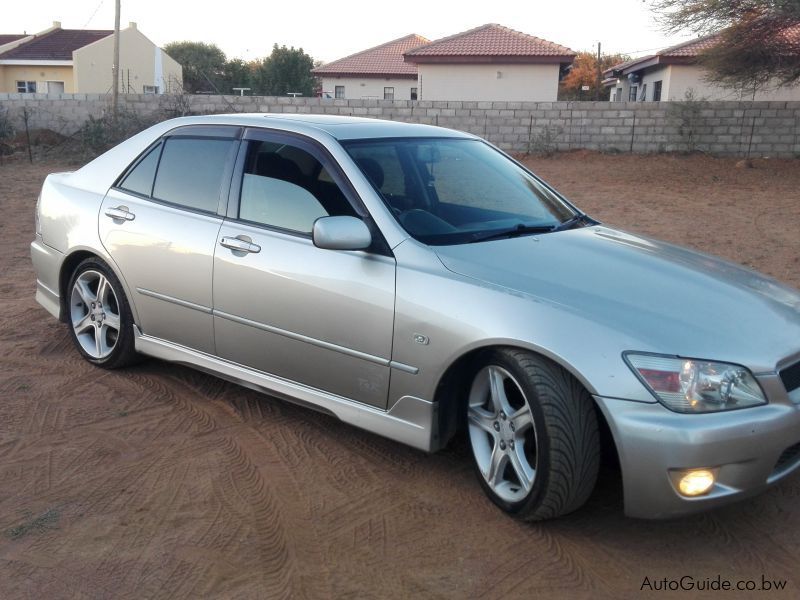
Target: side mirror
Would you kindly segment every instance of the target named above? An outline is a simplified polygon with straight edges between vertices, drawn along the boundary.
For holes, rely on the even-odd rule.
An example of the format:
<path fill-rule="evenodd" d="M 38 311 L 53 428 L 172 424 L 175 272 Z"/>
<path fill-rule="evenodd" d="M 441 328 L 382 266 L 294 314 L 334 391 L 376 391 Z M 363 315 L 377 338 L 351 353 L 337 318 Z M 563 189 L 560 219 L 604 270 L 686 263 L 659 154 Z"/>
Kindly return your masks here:
<path fill-rule="evenodd" d="M 361 250 L 370 246 L 372 242 L 371 234 L 366 224 L 358 218 L 349 216 L 328 216 L 319 218 L 314 222 L 312 234 L 313 243 L 317 248 L 336 250 Z"/>

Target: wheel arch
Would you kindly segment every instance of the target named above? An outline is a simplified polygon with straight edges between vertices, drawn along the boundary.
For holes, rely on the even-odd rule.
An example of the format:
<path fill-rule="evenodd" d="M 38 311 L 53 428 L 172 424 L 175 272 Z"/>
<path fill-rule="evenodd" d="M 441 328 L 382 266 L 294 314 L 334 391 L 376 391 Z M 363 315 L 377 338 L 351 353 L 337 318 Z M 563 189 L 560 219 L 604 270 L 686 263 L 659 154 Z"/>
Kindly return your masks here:
<path fill-rule="evenodd" d="M 89 258 L 94 258 L 103 262 L 116 276 L 122 286 L 132 313 L 135 324 L 139 323 L 137 312 L 132 295 L 125 279 L 119 271 L 115 263 L 108 257 L 98 252 L 94 249 L 81 247 L 73 249 L 63 260 L 59 272 L 58 287 L 60 308 L 59 317 L 62 322 L 67 322 L 67 305 L 69 294 L 68 285 L 73 273 L 79 264 Z"/>
<path fill-rule="evenodd" d="M 601 433 L 602 452 L 611 451 L 617 461 L 619 455 L 616 442 L 606 416 L 594 398 L 597 394 L 595 389 L 579 371 L 562 357 L 533 344 L 511 340 L 495 340 L 484 342 L 463 350 L 458 356 L 451 360 L 439 380 L 434 393 L 434 400 L 438 407 L 438 434 L 441 448 L 458 432 L 466 406 L 458 400 L 463 398 L 475 370 L 481 363 L 481 357 L 491 350 L 502 348 L 508 348 L 529 351 L 552 361 L 572 375 L 592 397 Z"/>

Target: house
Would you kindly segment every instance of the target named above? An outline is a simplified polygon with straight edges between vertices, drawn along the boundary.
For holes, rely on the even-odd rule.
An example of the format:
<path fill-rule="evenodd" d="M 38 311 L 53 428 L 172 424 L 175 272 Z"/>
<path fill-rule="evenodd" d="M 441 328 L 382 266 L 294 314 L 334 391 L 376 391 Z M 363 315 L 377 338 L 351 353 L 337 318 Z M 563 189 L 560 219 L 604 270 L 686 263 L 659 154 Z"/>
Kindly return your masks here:
<path fill-rule="evenodd" d="M 698 63 L 698 55 L 718 42 L 718 34 L 712 34 L 670 47 L 653 54 L 618 64 L 604 72 L 604 86 L 610 88 L 610 101 L 673 101 L 686 99 L 688 94 L 697 99 L 716 100 L 800 100 L 800 86 L 757 90 L 746 90 L 723 87 L 706 80 L 705 70 Z M 789 35 L 795 35 L 800 43 L 800 27 L 794 27 Z"/>
<path fill-rule="evenodd" d="M 33 36 L 6 35 L 0 36 L 0 93 L 110 93 L 112 89 L 113 30 L 85 30 L 63 29 L 58 21 L 52 27 Z M 161 93 L 180 90 L 182 85 L 182 67 L 139 31 L 135 23 L 120 31 L 120 50 L 119 89 L 121 93 Z"/>
<path fill-rule="evenodd" d="M 415 64 L 405 62 L 403 56 L 405 52 L 429 42 L 426 38 L 416 34 L 412 34 L 357 53 L 313 69 L 313 73 L 321 80 L 322 97 L 327 97 L 359 99 L 366 98 L 395 100 L 414 100 L 418 99 L 417 68 Z"/>
<path fill-rule="evenodd" d="M 564 46 L 496 24 L 487 24 L 464 32 L 440 39 L 407 51 L 404 56 L 406 61 L 417 65 L 419 82 L 418 97 L 425 100 L 500 101 L 555 101 L 557 97 L 559 80 L 576 55 L 572 50 Z"/>

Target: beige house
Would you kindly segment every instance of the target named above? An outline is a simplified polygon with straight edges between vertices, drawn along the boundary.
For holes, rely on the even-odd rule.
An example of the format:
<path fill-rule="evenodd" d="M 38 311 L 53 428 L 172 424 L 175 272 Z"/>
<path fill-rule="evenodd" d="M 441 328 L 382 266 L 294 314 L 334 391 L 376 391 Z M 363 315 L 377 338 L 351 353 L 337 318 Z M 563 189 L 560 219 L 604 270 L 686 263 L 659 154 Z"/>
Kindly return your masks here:
<path fill-rule="evenodd" d="M 403 37 L 357 53 L 313 69 L 321 84 L 321 94 L 322 98 L 361 99 L 418 100 L 417 70 L 416 65 L 404 62 L 403 53 L 430 41 L 414 33 Z"/>
<path fill-rule="evenodd" d="M 604 84 L 610 91 L 609 100 L 614 101 L 676 101 L 685 100 L 689 94 L 696 99 L 715 100 L 728 100 L 783 101 L 800 100 L 800 87 L 767 88 L 754 91 L 722 87 L 706 80 L 705 70 L 698 64 L 698 54 L 714 46 L 717 41 L 717 35 L 710 35 L 670 47 L 655 54 L 621 63 L 604 72 Z M 800 27 L 796 34 L 800 42 Z"/>
<path fill-rule="evenodd" d="M 52 27 L 33 36 L 17 35 L 0 35 L 0 93 L 111 93 L 112 86 L 113 30 L 78 30 L 62 29 L 58 21 Z M 182 84 L 182 67 L 139 31 L 135 23 L 120 31 L 120 74 L 119 89 L 121 93 L 162 93 L 181 90 Z"/>
<path fill-rule="evenodd" d="M 432 42 L 421 36 L 412 34 L 329 63 L 312 71 L 321 80 L 321 97 L 361 99 L 413 100 L 551 101 L 556 100 L 559 80 L 566 67 L 574 61 L 575 53 L 566 47 L 495 24 L 489 24 Z"/>
<path fill-rule="evenodd" d="M 567 47 L 495 24 L 487 24 L 471 30 L 441 39 L 405 52 L 405 61 L 417 65 L 419 82 L 419 98 L 426 100 L 502 101 L 556 101 L 559 81 L 566 68 L 574 61 L 575 53 Z"/>

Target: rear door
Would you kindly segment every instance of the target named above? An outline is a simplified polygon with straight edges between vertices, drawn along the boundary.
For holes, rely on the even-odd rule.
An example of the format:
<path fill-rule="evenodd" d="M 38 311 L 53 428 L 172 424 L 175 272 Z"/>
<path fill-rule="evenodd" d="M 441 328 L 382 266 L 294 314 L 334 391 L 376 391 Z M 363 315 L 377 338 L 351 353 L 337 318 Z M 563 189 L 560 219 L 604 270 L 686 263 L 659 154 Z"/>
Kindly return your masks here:
<path fill-rule="evenodd" d="M 348 215 L 368 218 L 340 170 L 324 151 L 304 138 L 260 131 L 247 132 L 233 182 L 230 214 L 219 230 L 214 267 L 214 320 L 217 354 L 223 358 L 331 393 L 379 407 L 385 407 L 388 393 L 394 312 L 395 262 L 387 248 L 367 251 L 336 251 L 317 248 L 310 239 L 314 220 L 323 216 Z"/>
<path fill-rule="evenodd" d="M 109 192 L 103 201 L 99 217 L 99 229 L 101 240 L 125 279 L 131 291 L 143 333 L 208 353 L 214 353 L 212 306 L 212 275 L 214 251 L 223 213 L 241 132 L 241 128 L 220 126 L 206 127 L 191 126 L 180 128 L 163 137 L 136 161 Z"/>

